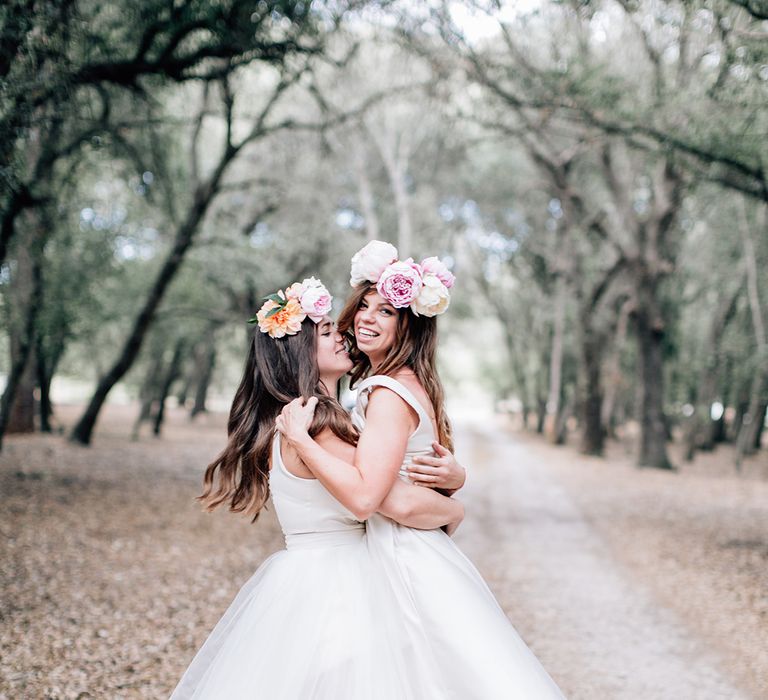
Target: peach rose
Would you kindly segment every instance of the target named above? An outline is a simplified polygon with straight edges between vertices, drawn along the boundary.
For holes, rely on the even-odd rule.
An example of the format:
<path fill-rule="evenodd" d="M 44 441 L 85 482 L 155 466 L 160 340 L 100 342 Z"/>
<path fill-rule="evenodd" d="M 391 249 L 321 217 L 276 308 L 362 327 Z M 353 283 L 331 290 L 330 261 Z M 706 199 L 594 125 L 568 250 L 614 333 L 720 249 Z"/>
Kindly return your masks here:
<path fill-rule="evenodd" d="M 261 331 L 267 333 L 274 338 L 280 338 L 286 335 L 293 335 L 301 331 L 301 324 L 307 315 L 302 309 L 297 299 L 288 297 L 286 304 L 282 305 L 271 299 L 267 300 L 259 310 L 256 317 Z M 277 295 L 285 298 L 281 291 Z"/>

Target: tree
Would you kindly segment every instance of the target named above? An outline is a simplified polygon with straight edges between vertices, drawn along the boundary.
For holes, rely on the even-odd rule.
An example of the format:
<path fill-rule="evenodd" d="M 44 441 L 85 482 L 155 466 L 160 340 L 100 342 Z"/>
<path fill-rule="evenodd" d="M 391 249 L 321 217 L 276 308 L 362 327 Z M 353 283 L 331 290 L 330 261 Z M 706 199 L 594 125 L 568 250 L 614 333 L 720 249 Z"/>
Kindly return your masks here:
<path fill-rule="evenodd" d="M 110 121 L 114 91 L 143 94 L 157 88 L 161 80 L 180 82 L 219 79 L 234 67 L 257 60 L 279 66 L 289 55 L 319 53 L 317 17 L 306 3 L 289 0 L 274 0 L 256 7 L 245 0 L 227 0 L 216 4 L 200 0 L 171 5 L 161 0 L 145 1 L 138 12 L 130 3 L 95 8 L 69 0 L 62 0 L 30 6 L 22 0 L 13 0 L 5 11 L 1 31 L 3 51 L 0 55 L 0 76 L 3 80 L 3 98 L 0 116 L 3 174 L 0 196 L 0 263 L 4 262 L 19 213 L 45 200 L 38 188 L 45 183 L 58 160 L 72 154 L 98 136 L 116 134 Z M 41 145 L 38 159 L 25 166 L 23 157 L 33 133 Z M 85 120 L 74 119 L 82 102 L 95 107 Z"/>

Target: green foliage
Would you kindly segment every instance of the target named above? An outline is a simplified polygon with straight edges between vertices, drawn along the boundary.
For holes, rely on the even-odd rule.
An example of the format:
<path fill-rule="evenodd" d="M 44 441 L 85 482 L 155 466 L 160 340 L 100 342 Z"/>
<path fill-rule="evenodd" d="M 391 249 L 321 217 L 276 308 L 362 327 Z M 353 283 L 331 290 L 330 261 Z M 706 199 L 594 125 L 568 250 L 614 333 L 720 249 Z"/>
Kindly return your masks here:
<path fill-rule="evenodd" d="M 285 89 L 265 120 L 265 137 L 244 147 L 225 175 L 181 268 L 158 308 L 146 347 L 125 382 L 135 392 L 158 359 L 182 340 L 191 349 L 213 336 L 223 352 L 221 374 L 230 380 L 239 370 L 248 329 L 264 296 L 312 274 L 323 279 L 340 305 L 348 291 L 349 257 L 366 242 L 375 220 L 379 237 L 397 243 L 405 211 L 413 233 L 406 256 L 451 255 L 458 280 L 442 329 L 479 358 L 478 373 L 496 394 L 516 393 L 532 411 L 547 398 L 559 288 L 566 284 L 562 396 L 583 385 L 580 345 L 587 322 L 620 368 L 617 415 L 633 413 L 638 350 L 631 341 L 617 346 L 619 320 L 632 296 L 629 264 L 608 282 L 606 294 L 584 318 L 590 295 L 623 252 L 643 262 L 643 227 L 628 226 L 622 206 L 645 224 L 656 195 L 652 180 L 666 155 L 685 176 L 687 191 L 672 231 L 657 249 L 663 268 L 657 299 L 664 324 L 668 407 L 691 400 L 712 357 L 707 344 L 713 305 L 738 285 L 743 253 L 739 232 L 741 193 L 757 200 L 766 153 L 766 47 L 754 34 L 765 31 L 744 9 L 720 0 L 626 4 L 627 11 L 609 2 L 549 3 L 507 25 L 508 33 L 477 39 L 412 29 L 407 7 L 397 37 L 370 22 L 328 42 L 326 32 L 336 15 L 325 4 L 202 0 L 179 4 L 154 1 L 141 3 L 53 2 L 38 4 L 30 15 L 15 1 L 0 8 L 3 43 L 0 52 L 0 125 L 5 205 L 27 187 L 30 198 L 14 219 L 19 247 L 29 239 L 24 212 L 38 206 L 52 223 L 45 251 L 44 304 L 37 322 L 51 359 L 62 353 L 60 370 L 92 379 L 107 367 L 126 337 L 183 219 L 227 146 L 227 110 L 232 109 L 230 146 L 250 130 L 282 75 L 303 74 Z M 733 380 L 733 397 L 744 392 L 757 365 L 751 315 L 743 294 L 722 338 L 721 363 Z M 628 199 L 623 203 L 605 176 L 605 145 L 616 146 L 616 167 Z M 6 312 L 13 278 L 13 245 L 0 282 Z M 762 287 L 768 268 L 764 237 L 758 241 Z M 462 371 L 444 358 L 446 374 L 460 384 Z M 760 217 L 747 204 L 751 229 L 758 240 Z"/>

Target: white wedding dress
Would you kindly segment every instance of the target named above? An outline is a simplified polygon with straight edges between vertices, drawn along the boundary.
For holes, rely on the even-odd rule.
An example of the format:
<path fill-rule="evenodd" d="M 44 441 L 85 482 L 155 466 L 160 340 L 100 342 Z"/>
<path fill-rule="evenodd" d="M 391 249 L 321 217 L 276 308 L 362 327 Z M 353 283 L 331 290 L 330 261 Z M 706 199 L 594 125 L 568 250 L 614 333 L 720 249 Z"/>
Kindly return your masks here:
<path fill-rule="evenodd" d="M 316 480 L 297 477 L 284 468 L 278 435 L 274 440 L 269 481 L 272 500 L 285 537 L 286 549 L 269 556 L 245 584 L 192 661 L 170 700 L 546 700 L 563 696 L 510 624 L 478 572 L 442 530 L 424 531 L 403 527 L 377 513 L 363 525 Z M 373 377 L 362 383 L 353 419 L 362 429 L 369 390 L 376 385 L 385 385 L 403 397 L 420 415 L 420 425 L 408 442 L 406 463 L 416 454 L 431 454 L 432 428 L 424 410 L 406 388 L 388 377 Z"/>
<path fill-rule="evenodd" d="M 398 599 L 398 617 L 405 622 L 409 645 L 419 649 L 425 666 L 421 670 L 422 682 L 429 678 L 429 694 L 421 697 L 437 700 L 547 700 L 565 697 L 514 629 L 476 568 L 441 529 L 420 530 L 403 526 L 378 513 L 367 520 L 367 545 L 377 567 Z M 401 478 L 409 480 L 405 468 L 416 455 L 433 455 L 431 442 L 436 439 L 430 418 L 421 404 L 405 386 L 391 377 L 375 375 L 359 383 L 357 402 L 352 414 L 353 421 L 361 431 L 365 428 L 365 414 L 370 392 L 374 387 L 383 386 L 395 392 L 415 410 L 419 418 L 419 425 L 408 441 L 404 464 L 400 471 Z"/>
<path fill-rule="evenodd" d="M 375 573 L 366 545 L 365 527 L 316 480 L 300 478 L 290 473 L 282 462 L 278 436 L 274 439 L 269 483 L 273 504 L 285 537 L 286 549 L 271 555 L 247 581 L 194 658 L 172 695 L 171 700 L 421 700 L 430 697 L 422 689 L 415 650 L 407 648 L 406 636 L 394 606 L 393 596 Z"/>

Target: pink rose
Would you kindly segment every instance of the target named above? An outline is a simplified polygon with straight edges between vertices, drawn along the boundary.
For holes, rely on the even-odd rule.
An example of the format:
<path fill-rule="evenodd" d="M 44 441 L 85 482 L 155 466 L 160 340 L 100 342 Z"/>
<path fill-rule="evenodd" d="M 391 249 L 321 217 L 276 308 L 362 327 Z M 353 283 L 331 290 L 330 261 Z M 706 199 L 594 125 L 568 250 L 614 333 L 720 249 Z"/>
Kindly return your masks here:
<path fill-rule="evenodd" d="M 424 270 L 422 266 L 414 261 L 412 257 L 402 262 L 409 265 L 416 271 L 417 271 L 420 277 L 423 277 L 424 273 Z"/>
<path fill-rule="evenodd" d="M 378 279 L 377 290 L 381 296 L 391 303 L 396 308 L 405 308 L 418 296 L 422 286 L 420 267 L 411 261 L 396 261 L 385 268 Z"/>
<path fill-rule="evenodd" d="M 433 274 L 444 284 L 446 288 L 450 289 L 453 285 L 455 281 L 455 277 L 441 260 L 434 256 L 423 260 L 421 264 L 424 274 Z"/>
<path fill-rule="evenodd" d="M 398 254 L 397 249 L 392 245 L 383 241 L 373 240 L 354 255 L 351 260 L 350 284 L 354 287 L 365 281 L 377 282 L 384 269 L 391 263 L 397 260 Z"/>

